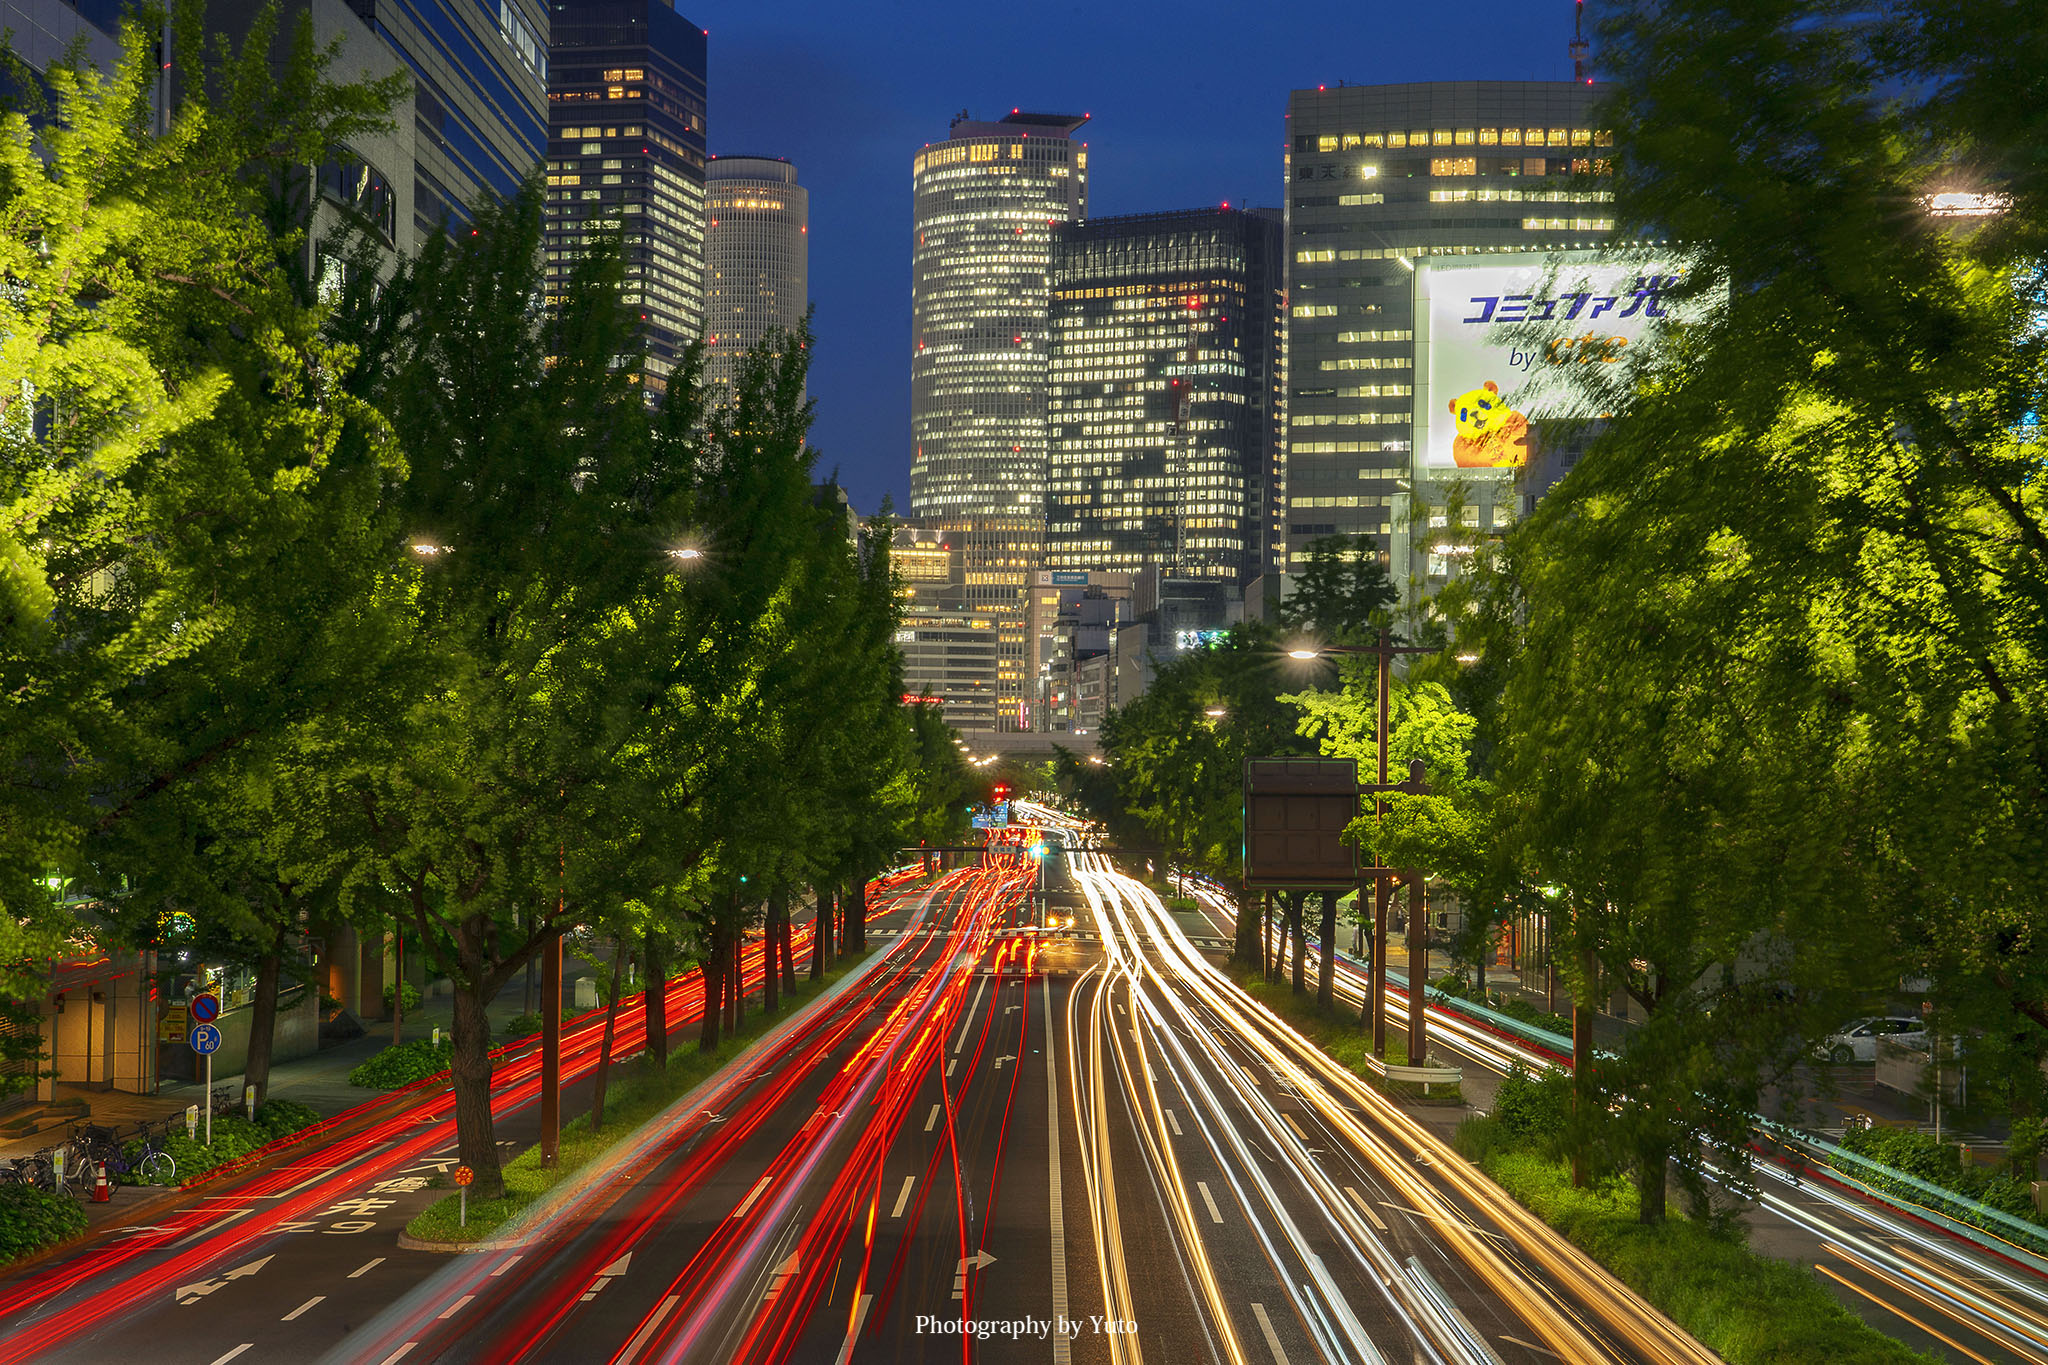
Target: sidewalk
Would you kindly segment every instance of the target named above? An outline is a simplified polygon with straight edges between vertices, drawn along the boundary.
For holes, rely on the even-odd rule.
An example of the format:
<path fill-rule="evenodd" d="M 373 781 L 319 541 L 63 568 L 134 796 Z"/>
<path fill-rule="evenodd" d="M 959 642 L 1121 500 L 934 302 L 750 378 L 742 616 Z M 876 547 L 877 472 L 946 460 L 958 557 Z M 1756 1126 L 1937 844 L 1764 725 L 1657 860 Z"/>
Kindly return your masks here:
<path fill-rule="evenodd" d="M 178 1117 L 190 1105 L 205 1106 L 207 1087 L 200 1082 L 164 1080 L 155 1095 L 59 1086 L 59 1103 L 83 1100 L 89 1108 L 83 1113 L 69 1113 L 65 1123 L 21 1137 L 0 1140 L 0 1160 L 23 1156 L 66 1142 L 76 1126 L 88 1122 L 121 1130 Z M 392 1025 L 388 1020 L 368 1026 L 363 1037 L 325 1047 L 310 1055 L 272 1065 L 268 1097 L 305 1104 L 326 1118 L 378 1097 L 384 1092 L 349 1085 L 348 1072 L 392 1043 Z M 427 997 L 404 1017 L 402 1032 L 403 1041 L 429 1037 L 437 1026 L 446 1034 L 452 1029 L 454 996 L 440 995 Z M 504 1026 L 523 1011 L 523 975 L 516 975 L 487 1008 L 495 1044 L 505 1042 Z M 573 1001 L 575 978 L 596 975 L 596 969 L 575 956 L 564 956 L 564 997 Z M 242 1075 L 215 1074 L 213 1089 L 231 1086 L 238 1097 L 244 1084 Z"/>

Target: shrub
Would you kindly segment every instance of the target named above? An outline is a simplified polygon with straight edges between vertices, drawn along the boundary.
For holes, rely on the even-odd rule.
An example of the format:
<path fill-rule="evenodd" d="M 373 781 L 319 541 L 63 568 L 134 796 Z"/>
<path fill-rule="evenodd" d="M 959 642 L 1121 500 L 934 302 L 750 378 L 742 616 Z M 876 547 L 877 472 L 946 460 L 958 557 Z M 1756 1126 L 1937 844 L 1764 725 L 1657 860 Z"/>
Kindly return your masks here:
<path fill-rule="evenodd" d="M 1846 1131 L 1840 1146 L 1892 1170 L 2030 1222 L 2043 1222 L 2034 1209 L 2030 1184 L 2000 1169 L 1963 1163 L 1959 1144 L 1938 1141 L 1932 1134 L 1906 1128 L 1876 1127 Z M 1926 1202 L 1925 1192 L 1857 1166 L 1845 1165 L 1843 1169 L 1871 1186 L 1896 1193 L 1912 1202 Z M 1953 1205 L 1945 1210 L 1963 1221 L 1981 1226 L 1984 1216 Z"/>
<path fill-rule="evenodd" d="M 268 1100 L 256 1109 L 255 1123 L 275 1138 L 284 1136 L 321 1122 L 321 1116 L 309 1106 L 287 1100 Z"/>
<path fill-rule="evenodd" d="M 72 1196 L 24 1185 L 0 1186 L 0 1263 L 17 1260 L 84 1232 L 88 1221 L 85 1212 Z"/>
<path fill-rule="evenodd" d="M 523 1038 L 540 1032 L 545 1016 L 537 1011 L 515 1016 L 508 1020 L 504 1030 L 507 1037 L 514 1038 Z M 578 1016 L 580 1012 L 569 1006 L 564 1006 L 561 1011 L 562 1019 L 566 1022 Z"/>
<path fill-rule="evenodd" d="M 1566 1136 L 1571 1110 L 1570 1077 L 1553 1070 L 1534 1077 L 1517 1062 L 1503 1079 L 1497 1091 L 1490 1115 L 1506 1136 L 1517 1144 L 1544 1151 L 1555 1151 Z"/>
<path fill-rule="evenodd" d="M 403 998 L 405 1010 L 409 1012 L 416 1010 L 419 1006 L 422 998 L 419 992 L 409 981 L 403 984 Z M 394 986 L 388 985 L 384 988 L 383 997 L 384 1006 L 387 1012 L 391 1011 L 395 999 Z"/>
<path fill-rule="evenodd" d="M 452 1056 L 452 1039 L 444 1036 L 437 1047 L 430 1039 L 422 1038 L 386 1048 L 351 1070 L 348 1077 L 349 1083 L 363 1088 L 396 1089 L 448 1069 Z"/>

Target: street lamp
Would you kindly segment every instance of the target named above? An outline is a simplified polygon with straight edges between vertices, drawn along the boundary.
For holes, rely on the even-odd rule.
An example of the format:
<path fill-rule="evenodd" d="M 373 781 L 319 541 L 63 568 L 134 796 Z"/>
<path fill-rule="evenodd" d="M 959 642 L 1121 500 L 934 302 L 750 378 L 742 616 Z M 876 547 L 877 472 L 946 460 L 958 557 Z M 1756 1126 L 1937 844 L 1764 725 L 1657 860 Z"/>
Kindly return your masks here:
<path fill-rule="evenodd" d="M 1207 716 L 1213 718 L 1221 718 L 1228 714 L 1226 709 L 1222 708 L 1207 708 L 1204 713 Z"/>

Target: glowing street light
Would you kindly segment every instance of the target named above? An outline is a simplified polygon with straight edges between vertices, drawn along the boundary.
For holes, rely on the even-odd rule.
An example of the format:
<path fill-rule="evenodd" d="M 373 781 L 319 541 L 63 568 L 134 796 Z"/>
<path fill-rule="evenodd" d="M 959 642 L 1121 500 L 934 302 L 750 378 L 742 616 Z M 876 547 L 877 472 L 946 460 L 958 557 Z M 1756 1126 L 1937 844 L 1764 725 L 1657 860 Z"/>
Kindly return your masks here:
<path fill-rule="evenodd" d="M 1228 714 L 1226 709 L 1222 708 L 1210 708 L 1205 710 L 1205 715 L 1212 718 L 1221 718 Z"/>
<path fill-rule="evenodd" d="M 1305 661 L 1309 661 L 1320 657 L 1320 650 L 1302 648 L 1288 651 L 1288 656 L 1293 659 Z"/>
<path fill-rule="evenodd" d="M 693 562 L 701 560 L 705 557 L 703 551 L 693 546 L 685 546 L 668 550 L 666 554 L 671 558 L 681 562 Z"/>

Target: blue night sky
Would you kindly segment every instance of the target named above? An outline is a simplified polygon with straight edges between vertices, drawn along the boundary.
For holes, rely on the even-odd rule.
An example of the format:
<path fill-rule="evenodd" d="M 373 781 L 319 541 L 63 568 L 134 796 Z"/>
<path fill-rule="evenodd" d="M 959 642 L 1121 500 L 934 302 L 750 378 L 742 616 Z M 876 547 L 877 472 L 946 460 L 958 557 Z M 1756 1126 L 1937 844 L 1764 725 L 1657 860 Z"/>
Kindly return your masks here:
<path fill-rule="evenodd" d="M 944 138 L 950 118 L 964 107 L 982 119 L 1013 109 L 1090 113 L 1090 212 L 1094 216 L 1230 204 L 1279 204 L 1287 92 L 1341 80 L 1364 84 L 1453 79 L 1568 79 L 1572 0 L 1469 0 L 1461 5 L 1150 0 L 1012 5 L 886 0 L 861 5 L 825 0 L 679 0 L 678 9 L 709 32 L 711 152 L 787 156 L 810 191 L 810 286 L 819 344 L 811 376 L 821 474 L 837 468 L 859 512 L 872 512 L 886 493 L 907 511 L 909 454 L 910 161 L 921 144 Z"/>

